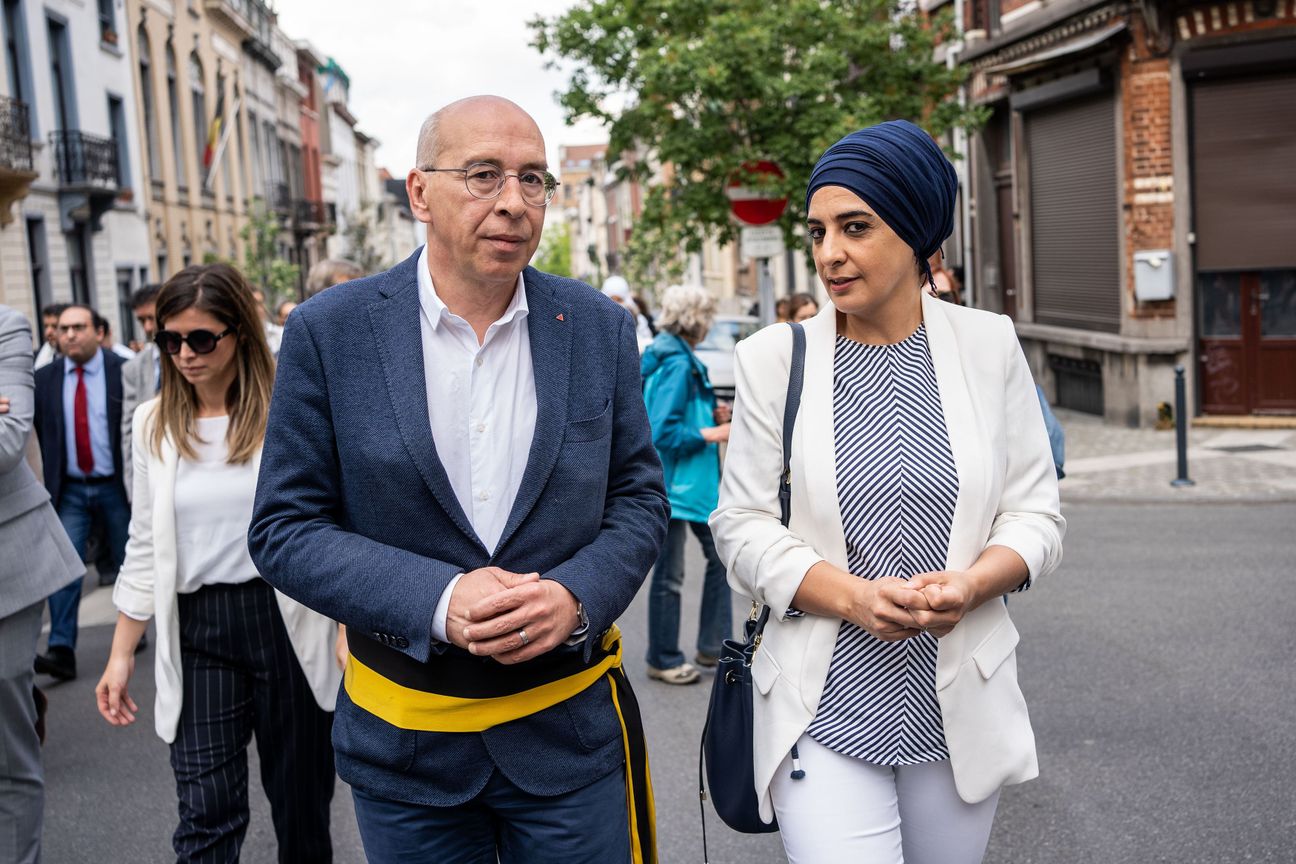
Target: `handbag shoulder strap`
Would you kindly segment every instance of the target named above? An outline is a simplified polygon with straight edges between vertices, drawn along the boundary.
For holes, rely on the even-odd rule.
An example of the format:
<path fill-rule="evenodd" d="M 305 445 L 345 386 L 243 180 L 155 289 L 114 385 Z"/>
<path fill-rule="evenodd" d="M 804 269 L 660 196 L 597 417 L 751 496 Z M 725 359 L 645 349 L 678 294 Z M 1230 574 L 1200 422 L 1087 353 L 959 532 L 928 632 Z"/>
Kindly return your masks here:
<path fill-rule="evenodd" d="M 789 322 L 793 337 L 793 349 L 791 359 L 784 414 L 782 443 L 783 451 L 783 465 L 779 483 L 779 499 L 782 525 L 786 527 L 790 523 L 791 509 L 791 478 L 790 467 L 793 432 L 802 394 L 806 343 L 804 329 L 800 323 Z"/>

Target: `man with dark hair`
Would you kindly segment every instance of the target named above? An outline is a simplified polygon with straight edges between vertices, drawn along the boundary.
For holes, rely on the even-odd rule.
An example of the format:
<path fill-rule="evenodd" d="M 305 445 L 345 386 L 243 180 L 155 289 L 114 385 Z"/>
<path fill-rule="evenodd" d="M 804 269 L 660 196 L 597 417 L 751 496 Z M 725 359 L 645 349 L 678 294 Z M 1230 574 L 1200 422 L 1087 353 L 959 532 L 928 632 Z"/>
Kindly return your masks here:
<path fill-rule="evenodd" d="M 122 404 L 121 433 L 122 462 L 124 470 L 124 486 L 127 497 L 131 498 L 133 476 L 131 450 L 133 414 L 138 405 L 154 398 L 160 386 L 160 353 L 153 342 L 156 332 L 156 300 L 162 286 L 151 283 L 135 291 L 131 298 L 132 310 L 145 336 L 145 344 L 137 354 L 123 366 L 122 373 L 123 399 Z"/>
<path fill-rule="evenodd" d="M 114 353 L 124 361 L 128 361 L 134 358 L 135 352 L 128 347 L 116 341 L 111 328 L 111 323 L 106 317 L 96 314 L 95 327 L 102 332 L 101 347 Z"/>
<path fill-rule="evenodd" d="M 121 445 L 122 359 L 102 347 L 103 329 L 97 326 L 98 314 L 88 305 L 72 304 L 65 308 L 58 320 L 59 346 L 62 359 L 35 372 L 36 402 L 34 424 L 41 451 L 46 489 L 77 554 L 84 559 L 92 519 L 102 519 L 113 564 L 119 567 L 124 557 L 129 521 L 129 504 L 124 493 Z M 76 677 L 75 651 L 81 584 L 79 580 L 50 596 L 51 625 L 47 653 L 36 659 L 36 671 L 67 681 Z"/>
<path fill-rule="evenodd" d="M 66 307 L 66 304 L 58 303 L 45 305 L 41 311 L 43 335 L 44 339 L 40 349 L 35 353 L 34 370 L 50 364 L 58 355 L 58 332 L 57 328 L 59 316 Z"/>

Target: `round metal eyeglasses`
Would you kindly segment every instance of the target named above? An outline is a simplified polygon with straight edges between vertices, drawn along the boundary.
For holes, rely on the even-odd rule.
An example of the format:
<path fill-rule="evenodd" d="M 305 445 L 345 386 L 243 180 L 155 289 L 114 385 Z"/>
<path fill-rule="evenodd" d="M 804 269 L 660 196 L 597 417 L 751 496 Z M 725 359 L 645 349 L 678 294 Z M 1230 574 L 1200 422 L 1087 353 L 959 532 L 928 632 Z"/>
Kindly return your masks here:
<path fill-rule="evenodd" d="M 429 173 L 447 172 L 462 173 L 467 191 L 476 198 L 486 200 L 499 197 L 509 177 L 517 178 L 523 201 L 531 206 L 542 207 L 550 203 L 560 183 L 549 171 L 528 170 L 509 174 L 495 164 L 478 162 L 463 168 L 442 168 L 430 167 L 417 169 Z"/>

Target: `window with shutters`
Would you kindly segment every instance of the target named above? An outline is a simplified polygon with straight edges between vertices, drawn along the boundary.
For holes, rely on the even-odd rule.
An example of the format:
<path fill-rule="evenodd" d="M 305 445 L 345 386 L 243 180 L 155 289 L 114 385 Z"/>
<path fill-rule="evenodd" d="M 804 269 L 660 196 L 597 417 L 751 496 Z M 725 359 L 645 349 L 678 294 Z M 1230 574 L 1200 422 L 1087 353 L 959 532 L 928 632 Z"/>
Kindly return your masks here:
<path fill-rule="evenodd" d="M 1114 98 L 1107 93 L 1045 106 L 1025 113 L 1029 185 L 1032 290 L 1035 322 L 1088 330 L 1116 332 L 1120 329 L 1121 313 L 1119 200 Z"/>

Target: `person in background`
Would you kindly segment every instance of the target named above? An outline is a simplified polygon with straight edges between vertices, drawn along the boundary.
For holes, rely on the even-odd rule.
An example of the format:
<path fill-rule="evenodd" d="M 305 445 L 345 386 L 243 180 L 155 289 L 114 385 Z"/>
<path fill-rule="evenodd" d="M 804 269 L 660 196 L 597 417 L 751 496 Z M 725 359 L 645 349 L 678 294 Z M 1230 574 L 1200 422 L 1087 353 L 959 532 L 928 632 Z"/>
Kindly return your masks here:
<path fill-rule="evenodd" d="M 306 300 L 313 297 L 328 288 L 362 277 L 366 275 L 360 267 L 349 260 L 341 259 L 324 259 L 312 266 L 307 276 L 305 291 Z"/>
<path fill-rule="evenodd" d="M 280 303 L 276 311 L 276 321 L 279 327 L 283 327 L 286 323 L 288 315 L 296 308 L 298 304 L 290 300 L 285 300 Z"/>
<path fill-rule="evenodd" d="M 641 353 L 654 338 L 646 318 L 640 311 L 634 300 L 629 284 L 624 277 L 617 275 L 612 275 L 605 280 L 602 289 L 604 294 L 629 312 L 636 322 L 636 338 Z"/>
<path fill-rule="evenodd" d="M 658 329 L 654 317 L 651 313 L 648 303 L 641 295 L 637 294 L 632 294 L 631 298 L 636 308 L 638 313 L 646 322 L 650 333 L 655 337 L 658 333 Z"/>
<path fill-rule="evenodd" d="M 133 461 L 131 457 L 133 414 L 138 405 L 153 398 L 160 387 L 160 353 L 153 341 L 156 333 L 156 300 L 161 286 L 153 284 L 141 287 L 131 297 L 132 311 L 145 336 L 146 342 L 138 354 L 124 365 L 122 371 L 122 461 L 124 472 L 124 486 L 128 499 L 132 496 Z"/>
<path fill-rule="evenodd" d="M 120 566 L 126 545 L 130 508 L 124 489 L 121 445 L 122 359 L 101 347 L 102 331 L 95 324 L 100 318 L 90 306 L 70 304 L 61 313 L 58 326 L 62 359 L 35 372 L 36 404 L 34 423 L 41 450 L 45 485 L 64 528 L 79 556 L 85 559 L 92 521 L 99 520 L 104 526 L 112 570 L 99 573 L 101 584 L 111 584 L 112 573 Z M 36 659 L 36 671 L 65 681 L 76 677 L 76 649 L 81 586 L 78 581 L 51 595 L 48 651 Z"/>
<path fill-rule="evenodd" d="M 1037 394 L 1049 439 L 1050 447 L 1057 478 L 1059 481 L 1065 477 L 1064 469 L 1065 453 L 1065 432 L 1061 424 L 1052 410 L 1042 387 L 1036 385 Z"/>
<path fill-rule="evenodd" d="M 261 321 L 272 356 L 277 356 L 282 336 L 283 328 L 271 320 L 268 309 L 264 292 L 258 288 L 252 289 L 257 311 Z"/>
<path fill-rule="evenodd" d="M 124 361 L 128 361 L 134 358 L 135 352 L 128 347 L 116 341 L 111 330 L 111 324 L 106 317 L 97 315 L 96 326 L 103 334 L 101 342 L 102 347 L 113 352 Z"/>
<path fill-rule="evenodd" d="M 55 303 L 46 305 L 41 311 L 43 338 L 41 346 L 35 355 L 33 370 L 39 369 L 51 363 L 58 355 L 58 320 L 61 313 L 66 308 L 66 304 Z"/>
<path fill-rule="evenodd" d="M 791 304 L 791 297 L 779 297 L 775 303 L 775 323 L 786 323 L 791 320 L 790 316 Z M 760 313 L 759 304 L 755 304 L 750 314 L 758 316 Z"/>
<path fill-rule="evenodd" d="M 68 585 L 79 585 L 85 569 L 29 463 L 34 406 L 31 326 L 18 310 L 0 304 L 0 547 L 5 553 L 0 556 L 0 860 L 9 864 L 35 864 L 40 860 L 44 797 L 40 723 L 33 672 L 45 598 Z"/>
<path fill-rule="evenodd" d="M 939 250 L 928 259 L 932 275 L 932 282 L 934 286 L 937 298 L 954 304 L 961 305 L 961 286 L 955 274 L 944 266 L 943 251 Z"/>
<path fill-rule="evenodd" d="M 331 659 L 335 624 L 277 592 L 261 579 L 249 555 L 247 537 L 275 369 L 251 292 L 239 272 L 225 263 L 187 267 L 167 281 L 157 299 L 157 344 L 165 356 L 160 394 L 137 408 L 132 446 L 135 503 L 126 558 L 112 596 L 119 613 L 108 662 L 95 692 L 99 712 L 112 727 L 133 724 L 140 710 L 129 694 L 136 646 L 151 617 L 157 625 L 155 730 L 169 746 L 179 800 L 179 824 L 171 841 L 180 862 L 237 861 L 249 820 L 247 754 L 249 739 L 255 737 L 282 862 L 330 862 L 329 807 L 335 782 L 330 732 L 340 674 Z"/>
<path fill-rule="evenodd" d="M 786 320 L 799 323 L 814 317 L 819 312 L 819 305 L 813 296 L 807 293 L 796 293 L 787 298 L 788 303 Z"/>
<path fill-rule="evenodd" d="M 662 294 L 661 331 L 643 354 L 641 365 L 645 400 L 656 449 L 661 459 L 671 511 L 667 535 L 652 572 L 648 612 L 647 676 L 669 684 L 690 684 L 699 680 L 699 669 L 687 662 L 679 647 L 680 609 L 686 535 L 691 531 L 701 544 L 705 562 L 695 664 L 706 667 L 716 666 L 722 641 L 730 636 L 732 603 L 724 566 L 716 552 L 707 519 L 716 506 L 720 474 L 718 443 L 729 440 L 728 408 L 719 409 L 704 365 L 692 349 L 705 338 L 715 316 L 715 298 L 702 287 L 675 285 Z"/>
<path fill-rule="evenodd" d="M 927 132 L 906 121 L 890 121 L 850 134 L 828 149 L 815 165 L 806 194 L 807 226 L 816 270 L 834 305 L 805 323 L 804 384 L 790 444 L 791 520 L 781 525 L 779 495 L 784 416 L 794 340 L 788 328 L 767 328 L 738 344 L 735 360 L 736 408 L 718 507 L 710 522 L 734 587 L 771 611 L 752 665 L 755 790 L 763 820 L 777 820 L 789 862 L 859 861 L 886 864 L 978 864 L 984 855 L 1001 788 L 1039 774 L 1033 732 L 1016 676 L 1017 635 L 1003 595 L 1028 589 L 1060 564 L 1064 526 L 1048 439 L 1028 366 L 1010 319 L 930 297 L 928 259 L 952 232 L 957 179 L 953 166 Z"/>

